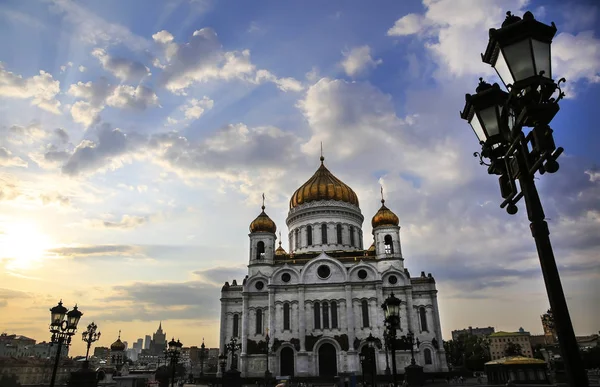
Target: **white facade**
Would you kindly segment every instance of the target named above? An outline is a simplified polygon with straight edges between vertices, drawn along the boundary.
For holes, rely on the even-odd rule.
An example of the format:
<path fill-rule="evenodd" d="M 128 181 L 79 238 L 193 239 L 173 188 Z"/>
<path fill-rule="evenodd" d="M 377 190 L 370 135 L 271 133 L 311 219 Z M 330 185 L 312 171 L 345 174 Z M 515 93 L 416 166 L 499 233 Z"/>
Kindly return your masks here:
<path fill-rule="evenodd" d="M 248 274 L 241 284 L 225 282 L 221 295 L 220 351 L 225 352 L 226 344 L 235 336 L 242 349 L 236 353 L 238 370 L 245 376 L 263 376 L 266 370 L 265 336 L 268 331 L 272 351 L 269 357 L 269 370 L 275 375 L 320 376 L 351 372 L 360 374 L 359 353 L 366 344 L 365 340 L 370 334 L 382 340 L 384 331 L 382 304 L 392 291 L 401 301 L 401 329 L 396 333 L 400 337 L 412 331 L 422 344 L 415 352 L 415 360 L 427 372 L 448 371 L 443 347 L 435 281 L 430 274 L 412 278 L 404 266 L 400 241 L 400 228 L 395 224 L 384 224 L 374 227 L 374 246 L 367 250 L 363 248 L 362 224 L 364 219 L 358 205 L 340 200 L 313 200 L 304 197 L 305 202 L 291 207 L 286 222 L 289 229 L 288 237 L 292 254 L 276 248 L 275 228 L 257 230 L 251 225 Z M 410 351 L 396 351 L 397 370 L 401 373 L 410 362 Z M 386 367 L 386 353 L 383 347 L 375 352 L 377 373 L 383 374 Z M 228 369 L 233 359 L 229 353 Z M 388 360 L 391 368 L 391 353 Z"/>

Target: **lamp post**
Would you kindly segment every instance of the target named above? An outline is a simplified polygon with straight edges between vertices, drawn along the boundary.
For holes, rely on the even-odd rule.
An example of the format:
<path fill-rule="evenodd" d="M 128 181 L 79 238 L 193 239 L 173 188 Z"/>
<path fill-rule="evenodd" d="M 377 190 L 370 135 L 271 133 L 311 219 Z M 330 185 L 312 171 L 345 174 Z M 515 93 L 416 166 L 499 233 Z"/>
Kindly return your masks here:
<path fill-rule="evenodd" d="M 389 366 L 389 362 L 388 351 L 390 343 L 389 336 L 389 335 L 386 329 L 383 334 L 384 338 L 384 344 L 385 354 L 386 364 L 385 375 L 390 375 L 391 371 Z"/>
<path fill-rule="evenodd" d="M 51 339 L 51 344 L 57 344 L 56 356 L 50 383 L 50 387 L 54 387 L 58 365 L 60 359 L 62 346 L 64 345 L 68 347 L 71 341 L 71 337 L 76 333 L 77 325 L 83 313 L 78 310 L 77 305 L 70 311 L 62 305 L 62 299 L 56 306 L 50 309 L 51 315 L 51 323 L 49 329 L 52 334 Z"/>
<path fill-rule="evenodd" d="M 416 345 L 418 349 L 420 345 L 420 342 L 418 338 L 415 341 L 414 335 L 410 330 L 407 335 L 402 337 L 403 342 L 407 345 L 406 346 L 410 347 L 411 355 L 411 365 L 416 365 L 416 362 L 414 356 L 414 346 Z"/>
<path fill-rule="evenodd" d="M 400 308 L 401 300 L 395 297 L 393 291 L 381 306 L 384 311 L 386 328 L 388 332 L 389 340 L 391 344 L 393 383 L 394 387 L 398 387 L 397 378 L 397 372 L 395 354 L 395 349 L 396 331 L 399 327 L 400 321 Z"/>
<path fill-rule="evenodd" d="M 226 348 L 227 352 L 231 352 L 231 365 L 230 370 L 233 370 L 232 371 L 237 369 L 237 362 L 235 356 L 235 354 L 236 350 L 240 350 L 241 348 L 241 344 L 237 343 L 237 339 L 233 336 L 230 341 L 226 346 Z"/>
<path fill-rule="evenodd" d="M 366 356 L 365 355 L 362 351 L 360 354 L 359 352 L 359 358 L 361 366 L 362 382 L 363 387 L 365 384 L 365 371 L 364 367 L 365 361 Z"/>
<path fill-rule="evenodd" d="M 265 338 L 266 346 L 266 362 L 265 381 L 265 385 L 268 387 L 270 378 L 271 378 L 271 373 L 269 370 L 269 354 L 270 346 L 269 348 L 270 341 L 270 337 L 268 333 L 268 329 L 267 329 Z"/>
<path fill-rule="evenodd" d="M 219 363 L 222 376 L 221 378 L 222 384 L 223 387 L 225 387 L 225 374 L 227 359 L 227 355 L 223 353 L 218 357 L 219 359 Z"/>
<path fill-rule="evenodd" d="M 176 369 L 183 345 L 179 340 L 175 341 L 173 337 L 172 339 L 168 344 L 168 348 L 166 352 L 166 358 L 170 359 L 171 366 L 172 378 L 171 383 L 171 387 L 174 387 L 176 374 Z"/>
<path fill-rule="evenodd" d="M 93 322 L 87 326 L 86 331 L 82 333 L 82 339 L 86 344 L 86 355 L 85 360 L 86 368 L 88 363 L 89 353 L 92 343 L 100 339 L 101 332 L 97 331 L 97 325 Z"/>
<path fill-rule="evenodd" d="M 200 376 L 203 377 L 204 360 L 205 354 L 205 348 L 204 337 L 200 348 Z"/>
<path fill-rule="evenodd" d="M 371 332 L 368 337 L 366 339 L 369 349 L 370 360 L 371 366 L 371 381 L 372 386 L 375 386 L 376 372 L 376 352 L 375 352 L 377 340 L 374 336 L 373 336 Z"/>
<path fill-rule="evenodd" d="M 555 173 L 559 168 L 557 159 L 564 150 L 560 147 L 556 148 L 549 124 L 559 109 L 558 102 L 565 96 L 559 87 L 564 78 L 556 82 L 552 79 L 551 62 L 551 43 L 557 29 L 553 22 L 550 26 L 536 20 L 531 12 L 526 12 L 522 19 L 509 12 L 500 29 L 490 29 L 488 46 L 481 59 L 494 67 L 509 92 L 503 92 L 497 84 L 489 85 L 481 79 L 475 95 L 466 94 L 466 105 L 460 116 L 470 123 L 482 146 L 482 151 L 475 154 L 483 165 L 488 166 L 488 173 L 499 176 L 501 195 L 504 200 L 501 205 L 511 215 L 517 212 L 516 203 L 524 197 L 531 231 L 536 246 L 550 305 L 553 311 L 559 344 L 569 383 L 572 387 L 589 386 L 586 372 L 583 366 L 549 237 L 549 231 L 542 205 L 534 181 L 535 173 Z M 526 127 L 532 128 L 526 135 L 522 129 Z"/>

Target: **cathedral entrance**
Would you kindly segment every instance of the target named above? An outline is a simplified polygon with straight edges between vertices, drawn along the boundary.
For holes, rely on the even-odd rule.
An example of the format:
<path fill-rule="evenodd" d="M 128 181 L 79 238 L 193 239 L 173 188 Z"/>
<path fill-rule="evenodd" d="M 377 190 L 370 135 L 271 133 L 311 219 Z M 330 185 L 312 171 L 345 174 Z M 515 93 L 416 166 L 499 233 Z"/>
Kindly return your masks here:
<path fill-rule="evenodd" d="M 361 367 L 366 379 L 371 381 L 373 374 L 376 374 L 375 363 L 375 353 L 374 349 L 367 347 L 369 346 L 364 346 L 361 350 L 361 354 L 363 354 L 365 359 Z"/>
<path fill-rule="evenodd" d="M 281 350 L 280 355 L 280 376 L 294 376 L 294 353 L 293 349 L 289 347 L 286 347 Z"/>
<path fill-rule="evenodd" d="M 332 344 L 326 343 L 321 345 L 318 352 L 319 362 L 319 376 L 337 376 L 337 362 L 336 349 Z"/>

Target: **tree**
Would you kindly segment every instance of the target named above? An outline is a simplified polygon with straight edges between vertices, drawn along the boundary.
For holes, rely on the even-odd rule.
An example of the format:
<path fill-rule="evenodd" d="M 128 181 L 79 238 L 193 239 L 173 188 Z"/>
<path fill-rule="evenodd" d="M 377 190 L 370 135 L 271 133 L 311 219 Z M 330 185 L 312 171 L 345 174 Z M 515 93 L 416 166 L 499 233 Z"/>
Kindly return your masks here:
<path fill-rule="evenodd" d="M 533 349 L 533 357 L 537 359 L 544 360 L 546 360 L 545 359 L 542 352 L 543 348 L 543 345 L 539 344 L 536 344 Z"/>
<path fill-rule="evenodd" d="M 486 362 L 490 361 L 489 340 L 485 337 L 466 334 L 458 336 L 457 340 L 451 340 L 443 342 L 446 353 L 447 362 L 455 368 L 465 368 L 474 371 L 482 371 Z"/>
<path fill-rule="evenodd" d="M 505 356 L 523 356 L 523 353 L 521 345 L 517 343 L 511 342 L 507 342 L 509 343 L 505 346 L 504 353 Z"/>

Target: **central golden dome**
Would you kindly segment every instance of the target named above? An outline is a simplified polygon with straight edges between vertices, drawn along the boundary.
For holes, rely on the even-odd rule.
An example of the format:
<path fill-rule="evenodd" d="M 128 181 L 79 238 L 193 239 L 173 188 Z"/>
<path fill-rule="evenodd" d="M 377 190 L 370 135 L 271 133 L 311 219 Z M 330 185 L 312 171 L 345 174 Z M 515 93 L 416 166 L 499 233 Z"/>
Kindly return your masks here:
<path fill-rule="evenodd" d="M 324 158 L 325 157 L 321 156 L 321 165 L 311 178 L 295 191 L 290 200 L 290 209 L 305 203 L 322 200 L 331 200 L 340 201 L 352 204 L 358 207 L 359 203 L 356 193 L 348 186 L 332 174 L 323 164 Z"/>

